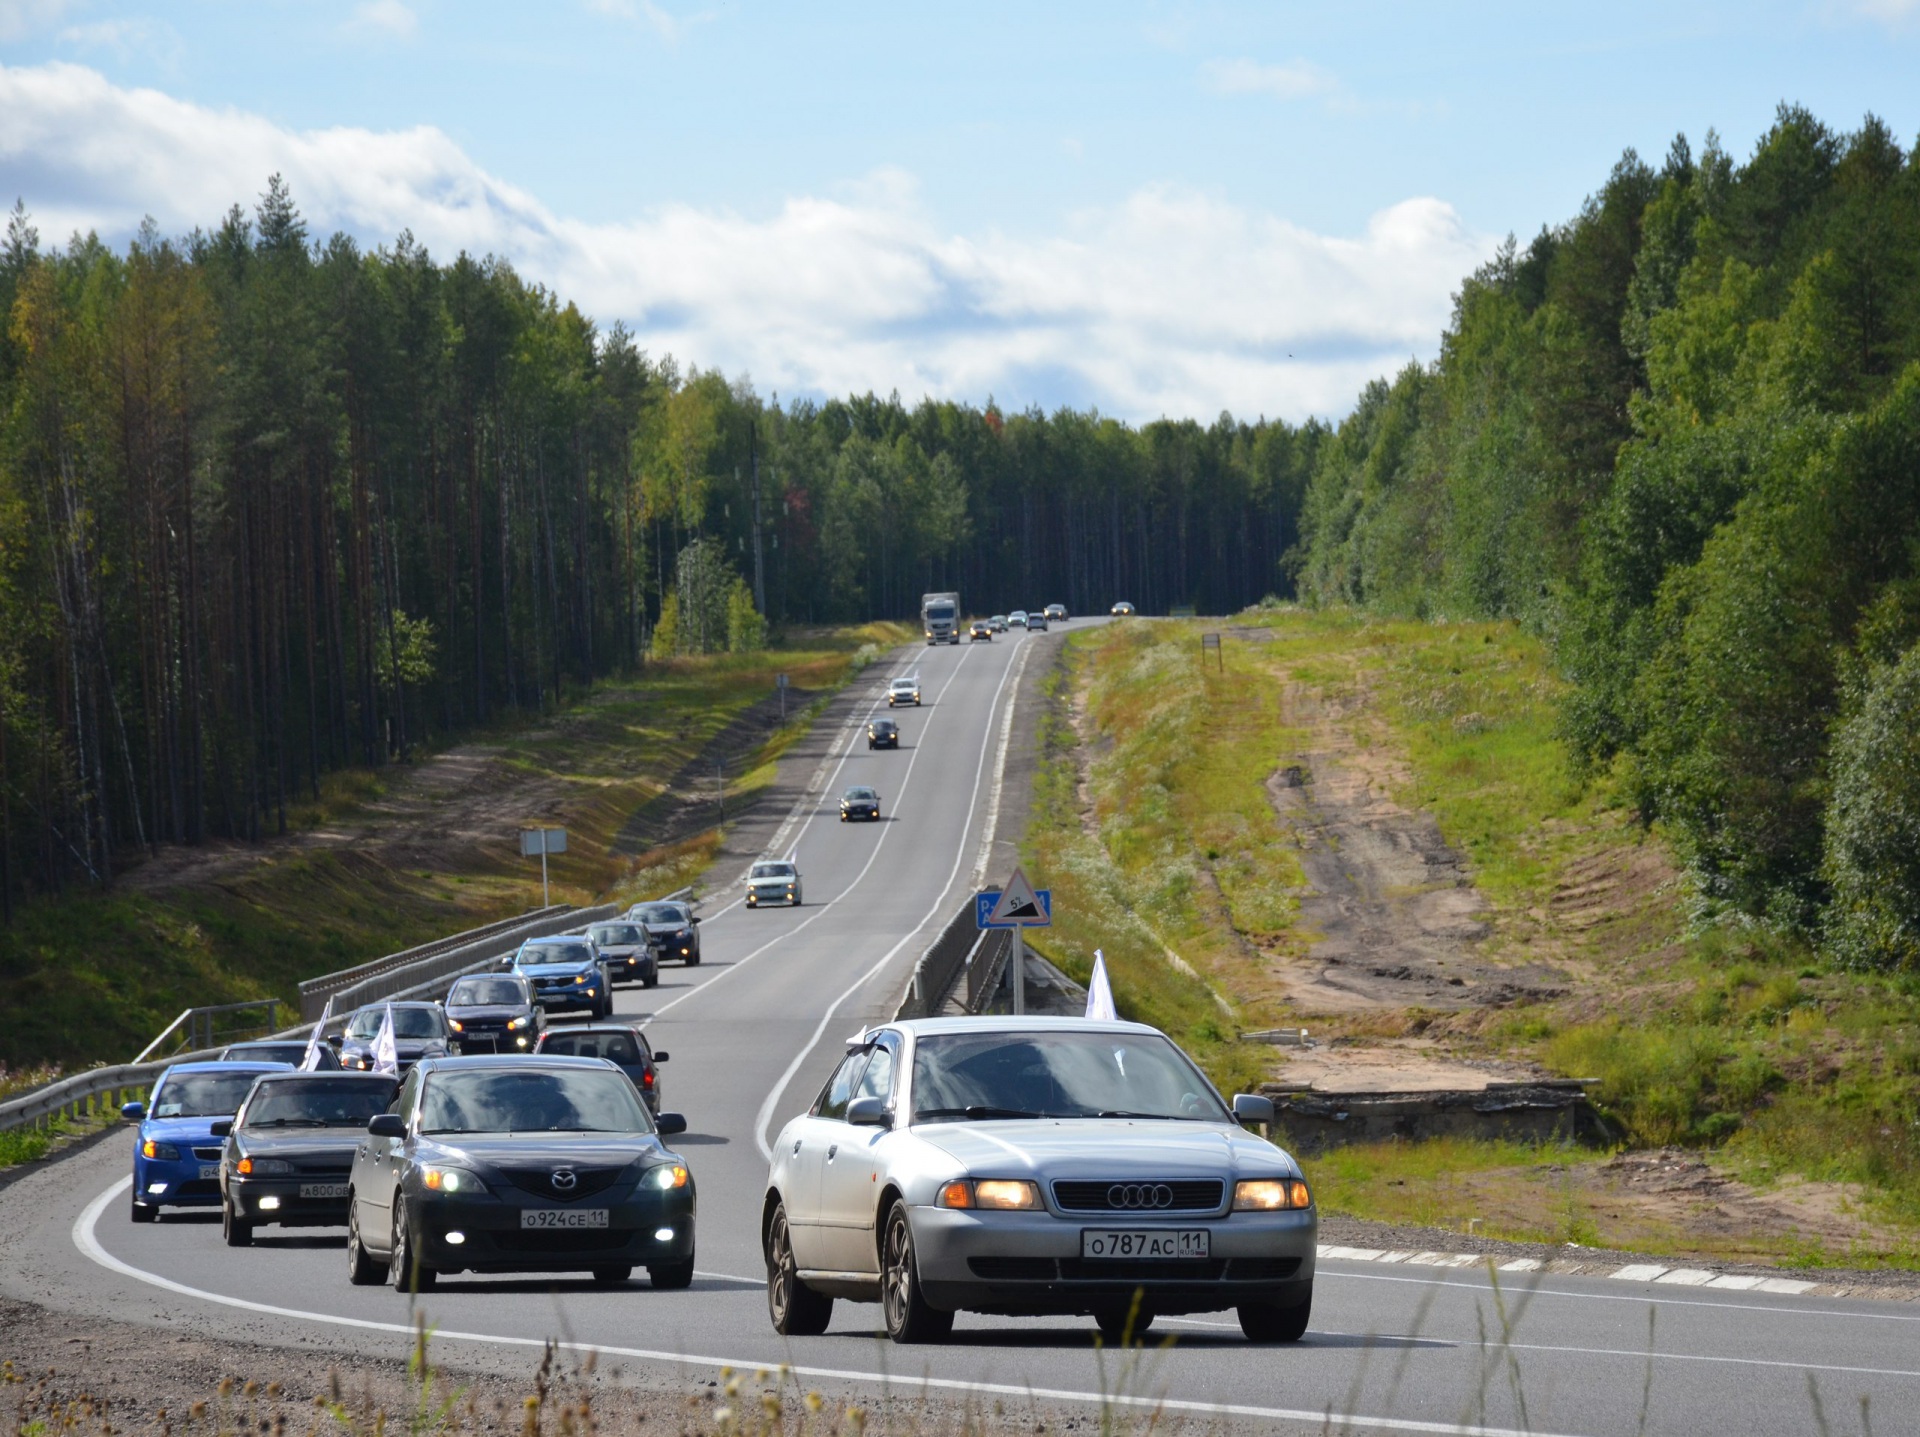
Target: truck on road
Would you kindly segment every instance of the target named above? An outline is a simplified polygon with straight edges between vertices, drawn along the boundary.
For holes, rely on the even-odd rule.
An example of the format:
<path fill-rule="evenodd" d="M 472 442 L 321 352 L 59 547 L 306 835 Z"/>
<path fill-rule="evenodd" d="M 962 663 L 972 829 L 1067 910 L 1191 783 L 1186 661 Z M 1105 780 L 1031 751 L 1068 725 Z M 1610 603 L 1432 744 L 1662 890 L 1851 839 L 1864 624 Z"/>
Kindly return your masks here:
<path fill-rule="evenodd" d="M 940 593 L 923 594 L 921 612 L 926 642 L 930 645 L 938 643 L 958 644 L 960 640 L 959 617 L 959 594 L 952 592 Z"/>

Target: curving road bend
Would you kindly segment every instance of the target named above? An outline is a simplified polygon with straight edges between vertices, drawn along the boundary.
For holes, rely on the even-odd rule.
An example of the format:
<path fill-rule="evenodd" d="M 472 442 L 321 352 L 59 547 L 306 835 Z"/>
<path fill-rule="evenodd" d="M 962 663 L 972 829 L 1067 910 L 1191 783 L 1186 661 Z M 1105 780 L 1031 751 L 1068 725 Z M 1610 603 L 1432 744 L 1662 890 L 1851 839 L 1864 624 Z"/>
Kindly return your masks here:
<path fill-rule="evenodd" d="M 444 1361 L 519 1371 L 550 1337 L 661 1373 L 788 1363 L 808 1386 L 864 1391 L 921 1387 L 990 1400 L 1129 1403 L 1245 1420 L 1265 1430 L 1321 1432 L 1329 1414 L 1354 1431 L 1595 1433 L 1799 1433 L 1815 1429 L 1814 1393 L 1829 1431 L 1861 1431 L 1864 1400 L 1875 1432 L 1920 1431 L 1920 1314 L 1894 1304 L 1662 1289 L 1610 1280 L 1549 1277 L 1527 1284 L 1468 1270 L 1406 1270 L 1322 1259 L 1312 1330 L 1295 1348 L 1251 1348 L 1228 1313 L 1161 1324 L 1176 1343 L 1126 1362 L 1095 1349 L 1087 1322 L 962 1317 L 949 1345 L 897 1350 L 878 1337 L 878 1308 L 840 1303 L 828 1335 L 783 1342 L 767 1326 L 757 1236 L 767 1134 L 812 1099 L 847 1034 L 888 1013 L 919 950 L 977 881 L 1017 663 L 1058 639 L 1015 635 L 999 642 L 913 653 L 928 705 L 899 712 L 903 749 L 871 754 L 851 724 L 777 843 L 799 855 L 807 906 L 750 912 L 726 894 L 706 904 L 701 968 L 668 968 L 657 990 L 621 990 L 619 1011 L 648 1017 L 652 1041 L 672 1056 L 662 1075 L 667 1107 L 687 1113 L 692 1131 L 679 1141 L 700 1185 L 699 1276 L 689 1293 L 594 1289 L 587 1282 L 455 1277 L 421 1300 Z M 225 1249 L 215 1220 L 182 1216 L 138 1228 L 126 1220 L 127 1143 L 115 1137 L 0 1193 L 0 1291 L 62 1310 L 289 1345 L 403 1354 L 413 1320 L 405 1296 L 348 1286 L 338 1234 L 265 1230 L 251 1249 Z M 875 826 L 837 823 L 837 793 L 855 781 L 880 789 L 889 817 Z"/>

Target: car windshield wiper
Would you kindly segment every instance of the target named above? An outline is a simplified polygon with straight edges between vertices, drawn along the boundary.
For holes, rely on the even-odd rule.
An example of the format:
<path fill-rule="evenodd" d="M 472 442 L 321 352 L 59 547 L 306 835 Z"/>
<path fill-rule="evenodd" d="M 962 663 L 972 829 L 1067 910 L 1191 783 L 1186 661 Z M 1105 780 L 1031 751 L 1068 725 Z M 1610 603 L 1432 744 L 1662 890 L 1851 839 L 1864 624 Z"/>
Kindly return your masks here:
<path fill-rule="evenodd" d="M 932 1118 L 964 1118 L 973 1120 L 998 1118 L 1015 1119 L 1040 1119 L 1052 1116 L 1048 1113 L 983 1105 L 969 1105 L 964 1107 L 942 1108 L 918 1110 L 915 1115 L 916 1120 Z"/>
<path fill-rule="evenodd" d="M 247 1124 L 248 1128 L 257 1128 L 291 1126 L 329 1126 L 328 1121 L 319 1118 L 305 1117 L 279 1117 Z M 333 1125 L 346 1126 L 350 1124 L 341 1123 Z"/>

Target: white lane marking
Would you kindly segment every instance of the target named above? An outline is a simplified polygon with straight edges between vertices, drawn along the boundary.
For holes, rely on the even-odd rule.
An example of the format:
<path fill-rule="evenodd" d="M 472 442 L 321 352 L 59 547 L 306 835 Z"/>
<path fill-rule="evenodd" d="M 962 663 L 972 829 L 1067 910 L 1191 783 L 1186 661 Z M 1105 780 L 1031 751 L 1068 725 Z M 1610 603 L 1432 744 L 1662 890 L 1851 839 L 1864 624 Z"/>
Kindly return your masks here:
<path fill-rule="evenodd" d="M 919 1385 L 921 1389 L 1165 1411 L 1326 1425 L 1329 1412 L 997 1383 L 794 1364 L 785 1369 L 795 1376 L 864 1383 L 890 1389 Z M 106 1252 L 94 1230 L 104 1208 L 128 1188 L 132 1179 L 122 1178 L 93 1200 L 75 1221 L 71 1234 L 77 1247 L 95 1263 L 133 1279 L 171 1292 L 241 1310 L 312 1323 L 416 1338 L 416 1330 L 407 1324 L 301 1311 L 195 1288 L 138 1268 Z M 711 1368 L 760 1369 L 776 1365 L 763 1358 L 711 1356 L 551 1339 L 554 1348 L 572 1352 Z M 1451 1437 L 1565 1437 L 1551 1434 L 1485 1426 L 1344 1414 L 1338 1420 L 1346 1429 L 1435 1434 Z M 433 1339 L 526 1349 L 545 1349 L 551 1340 L 462 1331 L 434 1326 Z"/>
<path fill-rule="evenodd" d="M 754 1137 L 762 1155 L 771 1163 L 773 1154 L 765 1133 L 775 1108 L 798 1069 L 818 1044 L 829 1022 L 844 1002 L 881 970 L 950 900 L 949 895 L 965 855 L 967 830 L 971 827 L 978 804 L 987 751 L 992 734 L 992 725 L 989 719 L 977 760 L 971 795 L 950 873 L 933 905 L 915 928 L 903 937 L 870 969 L 839 995 L 822 1016 L 808 1043 L 799 1051 L 768 1095 L 755 1118 Z M 1013 668 L 1009 662 L 996 687 L 990 710 L 998 706 Z"/>
<path fill-rule="evenodd" d="M 815 906 L 816 910 L 803 920 L 777 934 L 762 945 L 713 975 L 706 981 L 653 1011 L 641 1024 L 643 1028 L 679 1004 L 697 995 L 707 993 L 720 982 L 752 961 L 806 928 L 850 894 L 864 878 L 882 851 L 893 831 L 889 825 L 880 834 L 866 863 L 859 872 L 835 897 Z M 901 794 L 906 791 L 925 742 L 915 745 L 901 782 Z M 956 666 L 936 696 L 936 708 L 958 674 L 960 662 Z M 807 828 L 821 815 L 817 807 L 802 827 L 801 836 L 796 842 L 804 841 Z M 834 770 L 835 779 L 852 751 L 850 747 Z M 964 663 L 967 654 L 963 653 L 960 663 Z"/>
<path fill-rule="evenodd" d="M 1548 1296 L 1587 1301 L 1648 1303 L 1663 1306 L 1715 1308 L 1769 1316 L 1777 1315 L 1840 1318 L 1920 1324 L 1920 1316 L 1858 1308 L 1799 1308 L 1765 1304 L 1686 1299 L 1651 1293 L 1634 1294 L 1578 1291 L 1542 1287 L 1529 1284 L 1517 1289 L 1532 1296 Z M 1458 1288 L 1482 1293 L 1488 1289 L 1484 1283 L 1453 1280 L 1439 1276 L 1400 1276 L 1377 1272 L 1349 1273 L 1318 1266 L 1315 1276 L 1338 1280 L 1384 1282 Z"/>

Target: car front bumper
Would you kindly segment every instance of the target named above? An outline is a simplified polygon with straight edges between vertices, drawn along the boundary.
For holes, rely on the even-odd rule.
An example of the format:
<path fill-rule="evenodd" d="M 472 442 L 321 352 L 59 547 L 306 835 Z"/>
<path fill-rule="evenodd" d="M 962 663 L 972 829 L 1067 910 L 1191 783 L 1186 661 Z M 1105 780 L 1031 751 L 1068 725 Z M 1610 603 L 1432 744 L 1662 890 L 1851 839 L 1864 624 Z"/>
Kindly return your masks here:
<path fill-rule="evenodd" d="M 652 950 L 607 958 L 606 965 L 611 981 L 642 982 L 657 975 L 657 960 Z"/>
<path fill-rule="evenodd" d="M 602 1267 L 653 1266 L 685 1261 L 694 1255 L 696 1203 L 690 1189 L 663 1193 L 640 1190 L 605 1202 L 589 1197 L 572 1206 L 534 1201 L 522 1203 L 489 1195 L 469 1197 L 408 1195 L 409 1208 L 415 1215 L 415 1240 L 423 1262 L 438 1272 L 549 1272 L 582 1271 Z M 523 1229 L 521 1211 L 541 1207 L 605 1208 L 610 1216 L 607 1228 Z"/>
<path fill-rule="evenodd" d="M 768 906 L 785 906 L 797 904 L 799 900 L 798 890 L 789 890 L 783 886 L 777 889 L 772 888 L 749 890 L 746 901 L 749 907 Z"/>
<path fill-rule="evenodd" d="M 985 1212 L 928 1207 L 909 1208 L 918 1271 L 928 1302 L 937 1308 L 1009 1315 L 1066 1315 L 1091 1313 L 1131 1302 L 1136 1289 L 1153 1312 L 1166 1316 L 1231 1308 L 1247 1301 L 1289 1306 L 1310 1293 L 1315 1269 L 1317 1212 L 1237 1213 L 1228 1218 L 1137 1220 L 1118 1215 L 1106 1222 L 1095 1214 L 1061 1217 L 1048 1213 Z M 1099 1261 L 1081 1258 L 1082 1229 L 1101 1228 L 1208 1229 L 1211 1255 L 1202 1260 Z"/>
<path fill-rule="evenodd" d="M 549 1012 L 582 1010 L 591 1012 L 597 1008 L 604 993 L 603 984 L 597 981 L 586 984 L 535 988 L 535 1002 Z"/>
<path fill-rule="evenodd" d="M 132 1178 L 136 1200 L 148 1206 L 217 1207 L 221 1200 L 218 1175 L 219 1159 L 191 1156 L 191 1147 L 181 1147 L 184 1155 L 181 1159 L 147 1158 L 135 1154 Z M 202 1146 L 214 1145 L 214 1140 L 208 1139 Z"/>
<path fill-rule="evenodd" d="M 338 1174 L 305 1174 L 245 1178 L 230 1173 L 227 1192 L 233 1203 L 236 1216 L 256 1225 L 275 1224 L 285 1226 L 345 1226 L 348 1214 L 348 1171 L 343 1168 Z M 338 1186 L 341 1195 L 327 1198 L 302 1197 L 301 1188 L 321 1185 Z M 272 1206 L 262 1207 L 262 1199 L 268 1200 Z"/>

